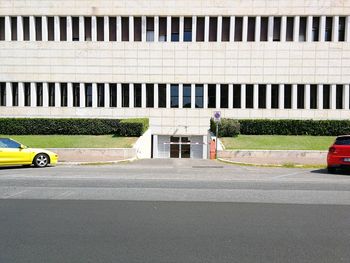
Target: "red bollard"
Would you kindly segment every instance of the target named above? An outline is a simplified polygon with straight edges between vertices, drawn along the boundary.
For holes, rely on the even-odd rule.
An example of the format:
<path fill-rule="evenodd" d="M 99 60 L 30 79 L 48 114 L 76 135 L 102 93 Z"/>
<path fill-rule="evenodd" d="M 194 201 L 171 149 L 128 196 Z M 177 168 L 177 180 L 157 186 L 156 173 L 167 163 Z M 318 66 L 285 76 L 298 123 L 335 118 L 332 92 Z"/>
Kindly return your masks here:
<path fill-rule="evenodd" d="M 214 138 L 210 143 L 210 159 L 216 159 L 216 142 Z"/>

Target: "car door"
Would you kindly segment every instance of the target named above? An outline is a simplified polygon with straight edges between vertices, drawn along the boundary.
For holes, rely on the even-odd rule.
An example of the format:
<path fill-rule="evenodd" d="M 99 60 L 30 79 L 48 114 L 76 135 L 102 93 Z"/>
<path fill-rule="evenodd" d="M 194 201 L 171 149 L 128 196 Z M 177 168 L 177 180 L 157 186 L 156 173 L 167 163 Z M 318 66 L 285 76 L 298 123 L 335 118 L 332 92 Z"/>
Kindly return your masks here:
<path fill-rule="evenodd" d="M 29 155 L 28 151 L 25 150 L 27 149 L 21 149 L 21 144 L 18 143 L 10 139 L 6 138 L 4 139 L 0 139 L 0 164 L 3 165 L 25 164 L 29 163 Z"/>

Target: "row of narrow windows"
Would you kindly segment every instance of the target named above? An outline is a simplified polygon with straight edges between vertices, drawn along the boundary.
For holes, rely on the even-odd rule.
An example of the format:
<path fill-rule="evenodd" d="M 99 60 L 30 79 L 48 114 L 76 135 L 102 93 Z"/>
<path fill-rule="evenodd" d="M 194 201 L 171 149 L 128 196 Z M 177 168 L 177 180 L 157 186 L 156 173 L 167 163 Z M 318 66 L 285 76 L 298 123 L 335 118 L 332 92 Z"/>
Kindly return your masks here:
<path fill-rule="evenodd" d="M 284 84 L 284 85 L 272 84 L 269 97 L 266 84 L 257 85 L 249 84 L 245 85 L 235 84 L 231 85 L 225 84 L 210 84 L 206 85 L 200 84 L 193 85 L 189 84 L 156 84 L 121 84 L 111 83 L 107 85 L 100 83 L 96 83 L 96 93 L 93 92 L 93 83 L 55 83 L 10 83 L 8 87 L 5 82 L 0 82 L 0 106 L 24 106 L 72 107 L 122 107 L 126 108 L 133 107 L 138 108 L 142 107 L 153 108 L 268 108 L 276 109 L 280 108 L 289 109 L 295 108 L 300 109 L 308 108 L 313 109 L 321 108 L 326 109 L 349 109 L 349 85 L 346 94 L 346 85 L 309 85 L 308 95 L 306 95 L 306 85 L 301 84 L 297 85 Z M 22 96 L 19 91 L 19 84 L 23 85 Z M 257 105 L 254 105 L 254 96 L 257 96 Z M 293 99 L 293 85 L 295 89 L 296 95 Z M 10 91 L 11 95 L 6 97 L 6 91 Z M 47 89 L 45 98 L 44 84 Z M 96 105 L 94 105 L 94 96 L 96 96 Z M 336 105 L 332 105 L 332 96 Z M 293 100 L 297 103 L 293 108 Z M 323 101 L 319 101 L 320 94 Z M 21 95 L 23 101 L 20 105 Z M 231 86 L 232 91 L 228 92 Z M 121 97 L 118 103 L 118 96 Z M 322 102 L 322 107 L 318 104 Z"/>
<path fill-rule="evenodd" d="M 12 16 L 14 17 L 0 17 L 0 40 L 17 41 L 17 40 L 32 41 L 143 41 L 175 42 L 182 41 L 188 42 L 221 41 L 338 41 L 345 41 L 348 21 L 344 16 L 326 17 L 313 16 L 288 17 L 163 17 L 62 17 L 44 16 L 46 17 Z"/>

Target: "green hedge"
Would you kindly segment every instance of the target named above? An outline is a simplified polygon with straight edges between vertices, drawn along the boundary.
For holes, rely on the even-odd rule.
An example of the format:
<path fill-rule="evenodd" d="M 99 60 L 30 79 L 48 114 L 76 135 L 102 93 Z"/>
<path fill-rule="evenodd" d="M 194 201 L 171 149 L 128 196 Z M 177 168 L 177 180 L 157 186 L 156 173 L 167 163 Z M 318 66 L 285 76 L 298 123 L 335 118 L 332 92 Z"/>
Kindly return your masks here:
<path fill-rule="evenodd" d="M 140 137 L 148 128 L 149 124 L 148 119 L 73 119 L 54 119 L 32 118 L 34 119 L 26 118 L 0 118 L 0 134 L 13 135 L 92 135 L 100 135 L 113 134 L 117 136 L 134 137 Z"/>
<path fill-rule="evenodd" d="M 240 124 L 237 120 L 231 119 L 222 119 L 219 125 L 218 133 L 219 137 L 236 137 L 240 132 Z M 211 131 L 215 133 L 216 131 L 216 124 L 212 118 L 210 121 L 210 127 Z"/>

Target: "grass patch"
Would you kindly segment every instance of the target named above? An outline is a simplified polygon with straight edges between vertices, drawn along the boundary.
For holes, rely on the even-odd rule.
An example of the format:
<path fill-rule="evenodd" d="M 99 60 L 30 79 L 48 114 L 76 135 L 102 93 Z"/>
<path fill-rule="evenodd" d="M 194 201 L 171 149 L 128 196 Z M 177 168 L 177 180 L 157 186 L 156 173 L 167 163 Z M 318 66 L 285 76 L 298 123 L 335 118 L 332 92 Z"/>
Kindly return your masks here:
<path fill-rule="evenodd" d="M 131 148 L 138 138 L 136 137 L 115 137 L 112 135 L 100 135 L 96 136 L 88 135 L 0 135 L 0 137 L 9 137 L 29 147 L 36 148 Z"/>
<path fill-rule="evenodd" d="M 291 136 L 269 135 L 239 135 L 238 137 L 232 138 L 224 137 L 226 138 L 221 138 L 221 140 L 227 150 L 236 150 L 240 149 L 255 150 L 328 150 L 329 146 L 333 143 L 336 137 L 332 136 Z"/>

